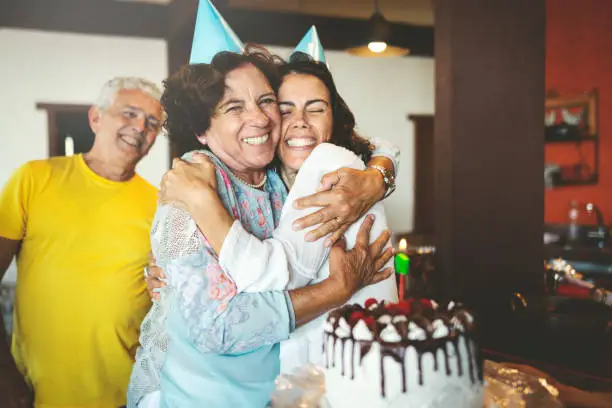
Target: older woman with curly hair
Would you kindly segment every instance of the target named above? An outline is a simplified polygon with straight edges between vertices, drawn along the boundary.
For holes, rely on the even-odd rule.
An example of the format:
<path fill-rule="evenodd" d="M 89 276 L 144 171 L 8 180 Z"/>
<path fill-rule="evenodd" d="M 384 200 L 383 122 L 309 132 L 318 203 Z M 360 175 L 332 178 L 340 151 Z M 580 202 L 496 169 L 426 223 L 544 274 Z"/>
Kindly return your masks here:
<path fill-rule="evenodd" d="M 360 233 L 361 245 L 348 252 L 339 247 L 331 249 L 329 277 L 308 287 L 291 289 L 270 288 L 263 291 L 242 291 L 225 271 L 215 249 L 222 243 L 197 227 L 195 214 L 202 214 L 193 206 L 201 198 L 199 191 L 208 191 L 219 200 L 220 209 L 207 211 L 208 218 L 222 217 L 222 212 L 259 240 L 269 238 L 279 223 L 282 206 L 287 194 L 285 185 L 276 171 L 267 168 L 273 158 L 281 134 L 281 124 L 275 92 L 279 82 L 275 63 L 259 54 L 247 55 L 220 53 L 208 64 L 186 66 L 166 81 L 162 101 L 167 114 L 167 129 L 171 138 L 186 137 L 196 139 L 209 149 L 202 151 L 210 161 L 196 165 L 199 174 L 209 175 L 209 189 L 189 189 L 171 205 L 163 204 L 159 206 L 151 233 L 154 256 L 168 279 L 159 302 L 155 303 L 142 325 L 141 342 L 128 393 L 128 406 L 137 406 L 156 393 L 161 407 L 265 407 L 279 371 L 279 342 L 287 339 L 292 331 L 330 309 L 342 304 L 363 287 L 382 281 L 390 275 L 390 271 L 378 272 L 391 256 L 391 252 L 382 250 L 389 235 L 385 232 L 369 246 L 369 230 L 373 221 L 367 218 Z M 176 170 L 188 167 L 193 155 L 188 154 Z M 166 193 L 174 175 L 170 172 L 161 189 Z"/>
<path fill-rule="evenodd" d="M 219 255 L 219 261 L 225 272 L 235 284 L 238 292 L 261 292 L 266 290 L 298 288 L 325 279 L 329 274 L 329 249 L 322 241 L 307 242 L 311 229 L 296 231 L 291 227 L 298 218 L 311 216 L 315 208 L 295 209 L 294 202 L 299 198 L 316 192 L 322 177 L 341 168 L 364 170 L 366 164 L 371 159 L 373 145 L 355 133 L 355 117 L 337 90 L 330 71 L 324 63 L 314 61 L 306 54 L 294 53 L 289 62 L 280 66 L 282 81 L 278 92 L 280 113 L 282 118 L 281 133 L 274 165 L 290 192 L 284 204 L 279 223 L 272 237 L 263 241 L 252 235 L 224 209 L 221 201 L 214 192 L 215 184 L 214 172 L 193 166 L 174 179 L 170 190 L 161 195 L 163 199 L 183 203 L 189 210 L 199 227 Z M 286 373 L 308 363 L 321 364 L 323 319 L 319 319 L 300 328 L 281 344 L 281 370 Z M 362 303 L 369 297 L 394 302 L 399 299 L 394 277 L 390 278 L 361 290 L 350 299 L 349 303 Z M 383 206 L 379 201 L 368 212 L 376 217 L 373 233 L 380 234 L 388 227 Z M 358 221 L 344 234 L 349 248 L 355 246 L 359 225 Z M 191 186 L 185 183 L 191 177 Z"/>

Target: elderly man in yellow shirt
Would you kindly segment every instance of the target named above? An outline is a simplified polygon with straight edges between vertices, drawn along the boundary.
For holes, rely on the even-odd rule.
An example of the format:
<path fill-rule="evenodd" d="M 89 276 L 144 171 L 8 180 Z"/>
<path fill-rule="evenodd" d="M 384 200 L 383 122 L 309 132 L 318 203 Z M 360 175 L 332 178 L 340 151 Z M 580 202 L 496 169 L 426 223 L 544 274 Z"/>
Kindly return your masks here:
<path fill-rule="evenodd" d="M 0 406 L 5 407 L 32 407 L 32 393 L 35 406 L 42 408 L 69 407 L 116 408 L 125 404 L 126 390 L 132 367 L 141 322 L 150 306 L 143 275 L 150 249 L 149 231 L 156 208 L 157 190 L 135 172 L 136 165 L 150 150 L 160 130 L 162 121 L 161 92 L 155 84 L 139 78 L 123 77 L 106 82 L 98 100 L 89 112 L 89 123 L 95 135 L 94 145 L 88 153 L 28 162 L 16 171 L 5 185 L 0 195 L 0 280 L 14 255 L 18 265 L 13 338 L 10 351 L 0 323 Z"/>

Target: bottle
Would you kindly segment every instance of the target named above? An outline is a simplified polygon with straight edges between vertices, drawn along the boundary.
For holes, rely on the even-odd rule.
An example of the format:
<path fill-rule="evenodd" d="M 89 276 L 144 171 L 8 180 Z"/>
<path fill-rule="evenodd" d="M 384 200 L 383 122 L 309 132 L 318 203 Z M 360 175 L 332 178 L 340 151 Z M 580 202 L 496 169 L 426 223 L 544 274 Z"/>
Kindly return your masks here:
<path fill-rule="evenodd" d="M 579 227 L 578 220 L 580 211 L 577 203 L 574 199 L 570 203 L 570 208 L 568 214 L 568 227 L 567 236 L 566 240 L 568 245 L 576 244 L 579 239 Z"/>

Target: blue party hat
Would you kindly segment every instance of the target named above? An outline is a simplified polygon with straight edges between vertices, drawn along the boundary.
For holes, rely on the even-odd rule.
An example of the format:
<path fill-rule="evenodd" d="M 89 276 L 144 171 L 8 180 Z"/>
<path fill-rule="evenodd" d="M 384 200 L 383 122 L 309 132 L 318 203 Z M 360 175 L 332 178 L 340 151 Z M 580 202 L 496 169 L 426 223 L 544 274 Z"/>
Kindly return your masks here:
<path fill-rule="evenodd" d="M 316 27 L 313 25 L 299 43 L 293 51 L 294 52 L 301 52 L 305 53 L 309 55 L 316 61 L 325 63 L 326 61 L 323 47 L 320 41 L 318 33 Z"/>
<path fill-rule="evenodd" d="M 244 49 L 244 45 L 227 23 L 212 3 L 208 0 L 200 0 L 198 7 L 193 40 L 189 64 L 206 63 L 210 63 L 217 52 L 226 51 L 242 53 Z"/>

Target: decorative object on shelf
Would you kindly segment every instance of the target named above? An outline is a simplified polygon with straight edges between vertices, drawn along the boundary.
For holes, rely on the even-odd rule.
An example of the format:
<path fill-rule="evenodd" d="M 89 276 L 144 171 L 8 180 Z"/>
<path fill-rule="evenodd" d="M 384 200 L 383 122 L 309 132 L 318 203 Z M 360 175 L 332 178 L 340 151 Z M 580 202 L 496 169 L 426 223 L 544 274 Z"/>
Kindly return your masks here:
<path fill-rule="evenodd" d="M 597 90 L 592 90 L 577 96 L 561 96 L 556 93 L 550 93 L 546 99 L 545 108 L 545 117 L 546 141 L 580 141 L 584 139 L 591 139 L 597 136 Z"/>
<path fill-rule="evenodd" d="M 578 151 L 578 157 L 577 162 L 566 164 L 554 163 L 557 168 L 554 172 L 545 173 L 545 183 L 548 188 L 574 185 L 593 184 L 598 183 L 599 165 L 598 103 L 598 96 L 597 89 L 568 96 L 560 94 L 554 91 L 549 91 L 545 104 L 545 143 L 572 143 Z M 593 143 L 593 161 L 586 160 L 583 150 L 583 143 Z"/>
<path fill-rule="evenodd" d="M 583 275 L 577 272 L 572 265 L 562 258 L 556 258 L 549 261 L 545 266 L 545 287 L 548 293 L 560 296 L 564 296 L 573 298 L 588 299 L 612 307 L 612 291 L 609 291 L 604 288 L 598 287 L 589 282 L 584 279 Z"/>

